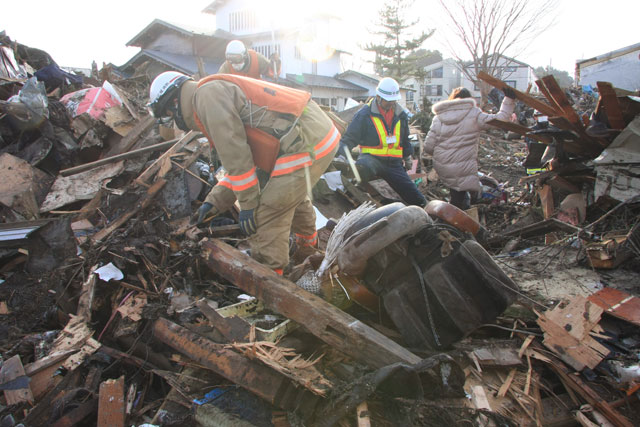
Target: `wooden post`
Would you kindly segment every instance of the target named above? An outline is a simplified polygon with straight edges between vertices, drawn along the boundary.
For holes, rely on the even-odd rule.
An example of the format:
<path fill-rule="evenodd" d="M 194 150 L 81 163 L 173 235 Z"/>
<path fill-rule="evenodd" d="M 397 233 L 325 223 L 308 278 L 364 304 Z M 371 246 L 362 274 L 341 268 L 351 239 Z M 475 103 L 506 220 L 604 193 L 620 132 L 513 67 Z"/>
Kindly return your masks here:
<path fill-rule="evenodd" d="M 216 239 L 211 240 L 205 239 L 201 244 L 206 265 L 214 271 L 227 279 L 243 290 L 259 299 L 268 307 L 301 324 L 316 336 L 332 346 L 357 360 L 375 368 L 379 368 L 397 362 L 412 364 L 419 362 L 420 358 L 395 342 L 317 296 L 306 291 L 231 246 Z"/>
<path fill-rule="evenodd" d="M 119 378 L 107 380 L 101 383 L 99 393 L 99 399 L 97 425 L 99 427 L 124 427 L 125 423 L 125 401 L 124 392 L 125 384 L 124 375 Z"/>

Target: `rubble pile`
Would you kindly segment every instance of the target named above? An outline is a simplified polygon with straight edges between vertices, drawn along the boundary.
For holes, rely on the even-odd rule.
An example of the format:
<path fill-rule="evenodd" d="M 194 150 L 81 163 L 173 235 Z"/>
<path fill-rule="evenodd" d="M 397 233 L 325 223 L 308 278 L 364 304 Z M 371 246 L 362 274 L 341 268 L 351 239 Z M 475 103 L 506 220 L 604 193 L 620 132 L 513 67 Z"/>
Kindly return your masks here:
<path fill-rule="evenodd" d="M 546 170 L 522 179 L 526 142 L 504 138 L 502 131 L 486 133 L 478 152 L 484 192 L 470 212 L 453 211 L 427 160 L 415 159 L 411 176 L 431 202 L 425 210 L 396 203 L 399 197 L 380 179 L 362 187 L 348 179 L 344 166 L 336 163 L 312 191 L 319 218 L 320 249 L 309 252 L 291 248 L 292 261 L 282 277 L 248 257 L 235 210 L 206 224 L 193 224 L 192 215 L 215 182 L 219 164 L 202 134 L 176 132 L 157 123 L 144 109 L 149 82 L 142 72 L 127 79 L 108 67 L 88 78 L 62 71 L 46 52 L 16 44 L 0 34 L 0 348 L 0 425 L 266 425 L 594 425 L 630 426 L 638 423 L 640 320 L 637 293 L 640 253 L 640 199 L 637 195 L 638 99 L 602 83 L 591 121 L 585 119 L 593 98 L 572 93 L 573 105 L 546 77 L 540 85 L 547 104 L 516 91 L 520 102 L 547 114 L 557 129 L 539 133 L 511 122 L 494 124 L 554 148 Z M 413 130 L 418 147 L 424 136 Z M 498 89 L 505 83 L 487 78 Z"/>

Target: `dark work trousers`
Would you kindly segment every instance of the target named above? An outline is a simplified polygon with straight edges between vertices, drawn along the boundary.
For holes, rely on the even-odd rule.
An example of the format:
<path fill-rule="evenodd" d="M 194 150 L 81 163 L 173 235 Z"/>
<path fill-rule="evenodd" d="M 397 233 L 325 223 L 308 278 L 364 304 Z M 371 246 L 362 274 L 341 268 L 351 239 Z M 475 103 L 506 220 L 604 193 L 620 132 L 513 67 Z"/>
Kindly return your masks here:
<path fill-rule="evenodd" d="M 356 161 L 357 168 L 363 182 L 365 183 L 377 177 L 384 179 L 390 186 L 393 190 L 397 192 L 405 203 L 409 205 L 425 206 L 427 202 L 424 196 L 421 194 L 416 185 L 409 177 L 403 165 L 403 161 L 401 158 L 385 157 L 379 157 L 368 154 L 361 154 Z"/>
<path fill-rule="evenodd" d="M 466 210 L 470 208 L 471 201 L 471 197 L 469 192 L 465 191 L 458 191 L 450 188 L 450 203 L 455 206 L 463 210 Z"/>

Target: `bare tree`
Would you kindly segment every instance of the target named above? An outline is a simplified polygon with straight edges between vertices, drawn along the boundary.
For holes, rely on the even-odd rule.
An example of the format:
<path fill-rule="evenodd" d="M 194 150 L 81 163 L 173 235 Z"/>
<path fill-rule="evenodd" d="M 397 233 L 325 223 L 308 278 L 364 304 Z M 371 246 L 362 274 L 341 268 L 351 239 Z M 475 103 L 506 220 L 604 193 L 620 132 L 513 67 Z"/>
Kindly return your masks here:
<path fill-rule="evenodd" d="M 557 0 L 438 0 L 444 10 L 454 33 L 467 49 L 464 53 L 454 47 L 449 40 L 449 46 L 462 72 L 479 87 L 484 102 L 489 89 L 483 82 L 478 82 L 477 75 L 481 70 L 499 79 L 507 78 L 514 59 L 521 55 L 530 42 L 553 24 Z M 470 53 L 471 61 L 462 59 Z"/>

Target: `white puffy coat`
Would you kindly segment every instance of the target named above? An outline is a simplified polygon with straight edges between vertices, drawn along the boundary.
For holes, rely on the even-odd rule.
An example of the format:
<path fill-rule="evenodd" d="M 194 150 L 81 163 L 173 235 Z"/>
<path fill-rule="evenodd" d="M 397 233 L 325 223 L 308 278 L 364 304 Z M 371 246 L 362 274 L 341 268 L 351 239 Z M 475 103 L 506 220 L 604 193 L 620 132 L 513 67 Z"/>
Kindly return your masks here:
<path fill-rule="evenodd" d="M 432 109 L 435 116 L 433 120 L 425 142 L 424 151 L 433 156 L 434 167 L 439 177 L 447 187 L 459 191 L 480 191 L 481 187 L 477 172 L 478 168 L 477 161 L 478 141 L 480 131 L 491 127 L 486 123 L 493 119 L 507 121 L 513 112 L 516 103 L 512 98 L 504 97 L 500 111 L 496 114 L 484 113 L 472 98 L 466 98 L 442 101 L 435 104 Z"/>

